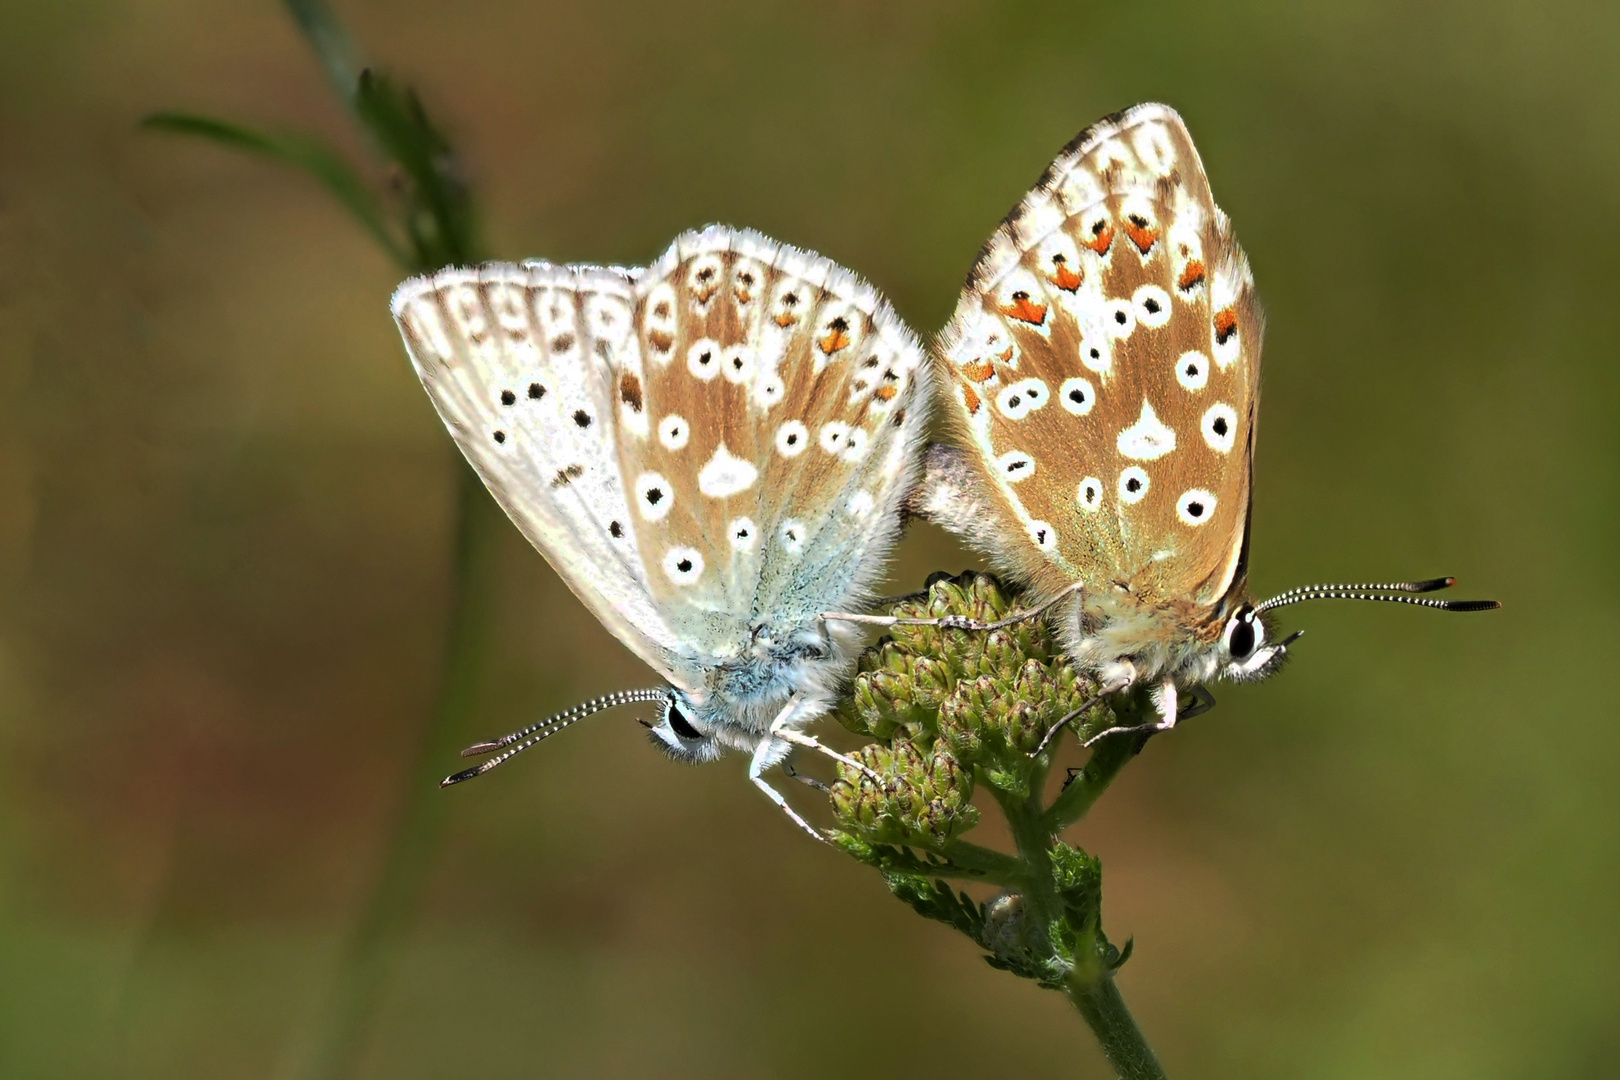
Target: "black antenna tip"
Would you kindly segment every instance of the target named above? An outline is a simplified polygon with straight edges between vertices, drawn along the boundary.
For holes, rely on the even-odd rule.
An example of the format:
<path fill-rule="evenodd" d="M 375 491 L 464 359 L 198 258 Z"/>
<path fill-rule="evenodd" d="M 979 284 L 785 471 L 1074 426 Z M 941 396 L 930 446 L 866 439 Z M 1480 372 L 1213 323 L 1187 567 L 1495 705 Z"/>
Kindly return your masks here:
<path fill-rule="evenodd" d="M 1492 600 L 1462 600 L 1444 602 L 1445 610 L 1461 612 L 1496 610 L 1502 607 L 1500 602 Z"/>
<path fill-rule="evenodd" d="M 441 788 L 447 788 L 474 778 L 482 773 L 482 767 L 475 767 L 450 775 L 441 781 Z"/>
<path fill-rule="evenodd" d="M 460 753 L 463 757 L 481 756 L 503 748 L 508 744 L 506 739 L 480 742 L 463 749 Z"/>
<path fill-rule="evenodd" d="M 1423 593 L 1437 591 L 1452 587 L 1457 583 L 1455 577 L 1445 577 L 1410 583 L 1402 587 L 1401 591 L 1416 593 Z"/>

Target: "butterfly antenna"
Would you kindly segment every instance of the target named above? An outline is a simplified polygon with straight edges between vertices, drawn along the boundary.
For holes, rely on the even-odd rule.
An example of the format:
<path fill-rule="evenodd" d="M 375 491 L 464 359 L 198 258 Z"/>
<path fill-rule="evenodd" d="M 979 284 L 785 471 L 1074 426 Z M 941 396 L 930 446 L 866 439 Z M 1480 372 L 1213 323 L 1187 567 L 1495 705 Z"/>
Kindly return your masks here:
<path fill-rule="evenodd" d="M 1457 580 L 1451 576 L 1412 582 L 1321 584 L 1294 588 L 1256 605 L 1256 613 L 1308 600 L 1325 599 L 1348 599 L 1400 603 L 1447 611 L 1477 611 L 1498 609 L 1502 604 L 1493 600 L 1438 600 L 1411 595 L 1438 591 L 1454 586 Z"/>
<path fill-rule="evenodd" d="M 659 701 L 667 697 L 669 691 L 663 687 L 610 693 L 580 704 L 537 723 L 494 740 L 474 744 L 461 751 L 463 758 L 500 752 L 496 756 L 474 767 L 446 777 L 441 783 L 441 787 L 453 786 L 481 775 L 565 728 L 595 713 L 621 705 L 639 702 Z"/>

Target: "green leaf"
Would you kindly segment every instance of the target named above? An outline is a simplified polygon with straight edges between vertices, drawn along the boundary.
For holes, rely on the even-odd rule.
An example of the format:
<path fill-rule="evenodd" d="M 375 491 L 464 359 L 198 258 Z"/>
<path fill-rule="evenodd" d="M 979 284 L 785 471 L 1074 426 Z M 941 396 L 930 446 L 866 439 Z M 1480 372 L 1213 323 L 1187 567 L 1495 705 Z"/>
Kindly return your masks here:
<path fill-rule="evenodd" d="M 318 58 L 333 89 L 350 108 L 354 107 L 358 86 L 359 65 L 356 60 L 356 50 L 348 34 L 324 0 L 284 0 L 284 5 Z"/>
<path fill-rule="evenodd" d="M 476 222 L 470 195 L 449 142 L 433 125 L 415 92 L 397 87 L 387 76 L 368 70 L 361 73 L 355 103 L 356 114 L 386 156 L 398 166 L 405 180 L 407 205 L 405 224 L 418 270 L 427 270 L 450 264 L 468 264 L 480 259 Z"/>
<path fill-rule="evenodd" d="M 338 153 L 316 140 L 301 136 L 267 134 L 214 118 L 194 114 L 166 111 L 147 116 L 142 122 L 143 128 L 191 136 L 290 165 L 312 176 L 339 200 L 396 261 L 409 270 L 416 268 L 393 236 L 372 192 Z"/>

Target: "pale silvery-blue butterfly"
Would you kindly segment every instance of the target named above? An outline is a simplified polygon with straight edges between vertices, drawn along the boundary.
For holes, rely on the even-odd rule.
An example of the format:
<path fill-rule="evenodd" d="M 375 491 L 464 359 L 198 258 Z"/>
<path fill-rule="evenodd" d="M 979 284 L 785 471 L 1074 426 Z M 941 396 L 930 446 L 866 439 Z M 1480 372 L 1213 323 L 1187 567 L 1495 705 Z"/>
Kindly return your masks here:
<path fill-rule="evenodd" d="M 751 779 L 800 825 L 815 834 L 761 775 L 803 745 L 862 768 L 803 732 L 824 712 L 853 665 L 859 631 L 822 613 L 864 606 L 899 533 L 902 503 L 917 474 L 930 397 L 930 368 L 919 342 L 874 288 L 829 261 L 747 231 L 715 226 L 683 235 L 648 268 L 493 263 L 415 278 L 400 286 L 391 305 L 414 366 L 447 428 L 499 504 L 601 623 L 668 682 L 664 686 L 607 695 L 465 753 L 497 755 L 444 781 L 468 780 L 595 711 L 635 701 L 658 704 L 653 743 L 681 761 L 711 761 L 730 749 L 751 755 Z"/>

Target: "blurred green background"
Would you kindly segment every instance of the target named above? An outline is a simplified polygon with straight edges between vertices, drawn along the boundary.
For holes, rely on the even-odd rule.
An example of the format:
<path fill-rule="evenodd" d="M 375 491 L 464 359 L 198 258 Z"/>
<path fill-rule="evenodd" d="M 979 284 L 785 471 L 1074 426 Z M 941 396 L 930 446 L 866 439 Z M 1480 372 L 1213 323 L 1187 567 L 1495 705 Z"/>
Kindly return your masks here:
<path fill-rule="evenodd" d="M 1620 1073 L 1620 738 L 1615 701 L 1620 365 L 1620 7 L 1567 0 L 1320 4 L 585 4 L 342 0 L 337 8 L 369 55 L 418 87 L 465 156 L 497 255 L 644 262 L 682 228 L 723 219 L 819 250 L 873 279 L 920 330 L 940 327 L 978 245 L 1068 137 L 1103 113 L 1153 98 L 1182 109 L 1251 257 L 1270 317 L 1252 573 L 1260 593 L 1310 581 L 1453 573 L 1505 611 L 1460 618 L 1363 604 L 1290 609 L 1287 624 L 1310 628 L 1287 672 L 1150 746 L 1078 833 L 1104 861 L 1109 936 L 1138 945 L 1120 983 L 1172 1077 L 1610 1077 Z M 350 949 L 406 807 L 414 805 L 446 631 L 457 458 L 409 368 L 386 311 L 397 270 L 306 178 L 201 143 L 137 131 L 140 116 L 171 106 L 320 134 L 362 149 L 280 5 L 193 0 L 8 0 L 0 20 L 0 1075 L 308 1078 L 334 1066 L 327 1045 Z M 379 955 L 375 1017 L 354 1040 L 362 1077 L 1104 1075 L 1101 1059 L 1065 999 L 986 968 L 963 939 L 897 905 L 872 872 L 800 835 L 745 782 L 743 759 L 691 770 L 664 761 L 625 712 L 597 718 L 483 782 L 441 794 L 423 894 Z M 518 534 L 487 509 L 478 641 L 461 744 L 650 676 L 589 617 Z M 922 526 L 904 542 L 897 586 L 974 560 Z"/>

